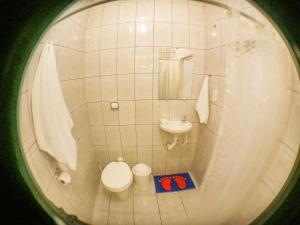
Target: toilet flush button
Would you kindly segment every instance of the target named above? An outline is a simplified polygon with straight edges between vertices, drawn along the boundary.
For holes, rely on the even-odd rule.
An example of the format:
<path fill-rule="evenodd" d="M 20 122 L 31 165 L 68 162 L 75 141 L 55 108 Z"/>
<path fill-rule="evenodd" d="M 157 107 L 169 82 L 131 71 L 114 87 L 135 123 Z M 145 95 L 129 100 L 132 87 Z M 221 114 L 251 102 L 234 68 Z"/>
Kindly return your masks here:
<path fill-rule="evenodd" d="M 119 107 L 119 106 L 118 102 L 111 102 L 111 109 L 118 109 Z"/>

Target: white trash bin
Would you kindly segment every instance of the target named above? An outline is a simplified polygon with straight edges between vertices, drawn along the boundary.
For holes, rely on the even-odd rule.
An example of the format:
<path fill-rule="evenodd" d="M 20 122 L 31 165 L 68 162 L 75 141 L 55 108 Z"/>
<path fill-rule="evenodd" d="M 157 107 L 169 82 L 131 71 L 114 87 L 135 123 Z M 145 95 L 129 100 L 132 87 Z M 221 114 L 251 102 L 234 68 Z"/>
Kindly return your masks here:
<path fill-rule="evenodd" d="M 151 168 L 147 165 L 142 163 L 137 163 L 132 169 L 132 170 L 134 177 L 134 181 L 138 188 L 145 189 L 149 184 L 151 172 Z"/>

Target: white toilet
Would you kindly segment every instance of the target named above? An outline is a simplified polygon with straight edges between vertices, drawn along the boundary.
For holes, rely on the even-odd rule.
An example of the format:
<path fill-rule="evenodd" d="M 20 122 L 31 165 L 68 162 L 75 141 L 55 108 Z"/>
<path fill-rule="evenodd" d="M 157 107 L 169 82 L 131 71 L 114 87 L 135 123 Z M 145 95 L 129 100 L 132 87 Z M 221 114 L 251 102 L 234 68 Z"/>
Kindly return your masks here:
<path fill-rule="evenodd" d="M 133 175 L 130 168 L 127 163 L 123 162 L 123 160 L 118 158 L 118 162 L 110 162 L 104 169 L 101 175 L 101 180 L 105 188 L 116 195 L 119 199 L 123 200 L 127 198 L 129 192 L 129 188 L 133 180 Z"/>

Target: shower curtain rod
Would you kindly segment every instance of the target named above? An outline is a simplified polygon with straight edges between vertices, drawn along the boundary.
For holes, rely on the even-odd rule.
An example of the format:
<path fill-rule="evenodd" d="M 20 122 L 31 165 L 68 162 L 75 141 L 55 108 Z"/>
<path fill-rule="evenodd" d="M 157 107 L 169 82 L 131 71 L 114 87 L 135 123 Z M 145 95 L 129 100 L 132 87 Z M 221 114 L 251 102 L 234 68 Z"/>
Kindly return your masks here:
<path fill-rule="evenodd" d="M 114 1 L 117 1 L 115 0 L 104 0 L 104 1 L 93 3 L 69 13 L 69 14 L 63 16 L 56 21 L 55 20 L 54 25 L 66 19 L 71 16 L 80 12 L 88 9 L 98 5 Z M 232 6 L 231 8 L 229 5 L 212 0 L 195 0 L 197 1 L 212 5 L 228 10 L 232 10 Z M 252 21 L 260 26 L 264 27 L 264 24 L 257 20 L 253 17 L 248 14 L 243 12 L 239 10 L 236 11 L 242 16 Z"/>

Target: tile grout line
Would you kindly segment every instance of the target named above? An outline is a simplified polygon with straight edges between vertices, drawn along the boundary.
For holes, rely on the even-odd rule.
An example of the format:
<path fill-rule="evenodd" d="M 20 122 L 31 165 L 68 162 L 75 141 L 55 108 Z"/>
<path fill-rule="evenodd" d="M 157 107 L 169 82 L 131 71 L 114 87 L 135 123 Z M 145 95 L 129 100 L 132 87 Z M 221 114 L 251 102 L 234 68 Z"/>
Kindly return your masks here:
<path fill-rule="evenodd" d="M 135 28 L 134 43 L 134 48 L 133 46 L 134 52 L 133 69 L 133 92 L 134 110 L 134 120 L 135 138 L 136 136 L 135 141 L 136 146 L 135 149 L 136 157 L 136 161 L 139 162 L 138 145 L 137 146 L 138 140 L 136 118 L 136 81 L 135 83 L 136 75 L 136 34 L 137 30 L 136 25 L 137 16 L 138 8 L 138 3 L 136 0 L 135 5 L 135 19 L 134 24 Z"/>
<path fill-rule="evenodd" d="M 138 149 L 137 144 L 138 140 L 136 124 L 136 88 L 135 84 L 136 74 L 136 35 L 137 31 L 136 24 L 138 7 L 138 3 L 139 2 L 135 1 L 135 19 L 134 24 L 135 28 L 134 43 L 134 51 L 133 68 L 133 89 L 134 109 L 134 118 L 135 138 L 136 136 L 135 140 L 136 148 L 135 146 L 136 159 L 137 163 L 139 161 L 138 158 Z M 134 189 L 133 192 L 133 224 L 135 224 L 134 201 L 135 200 L 134 193 Z M 132 190 L 134 188 L 133 186 Z"/>

